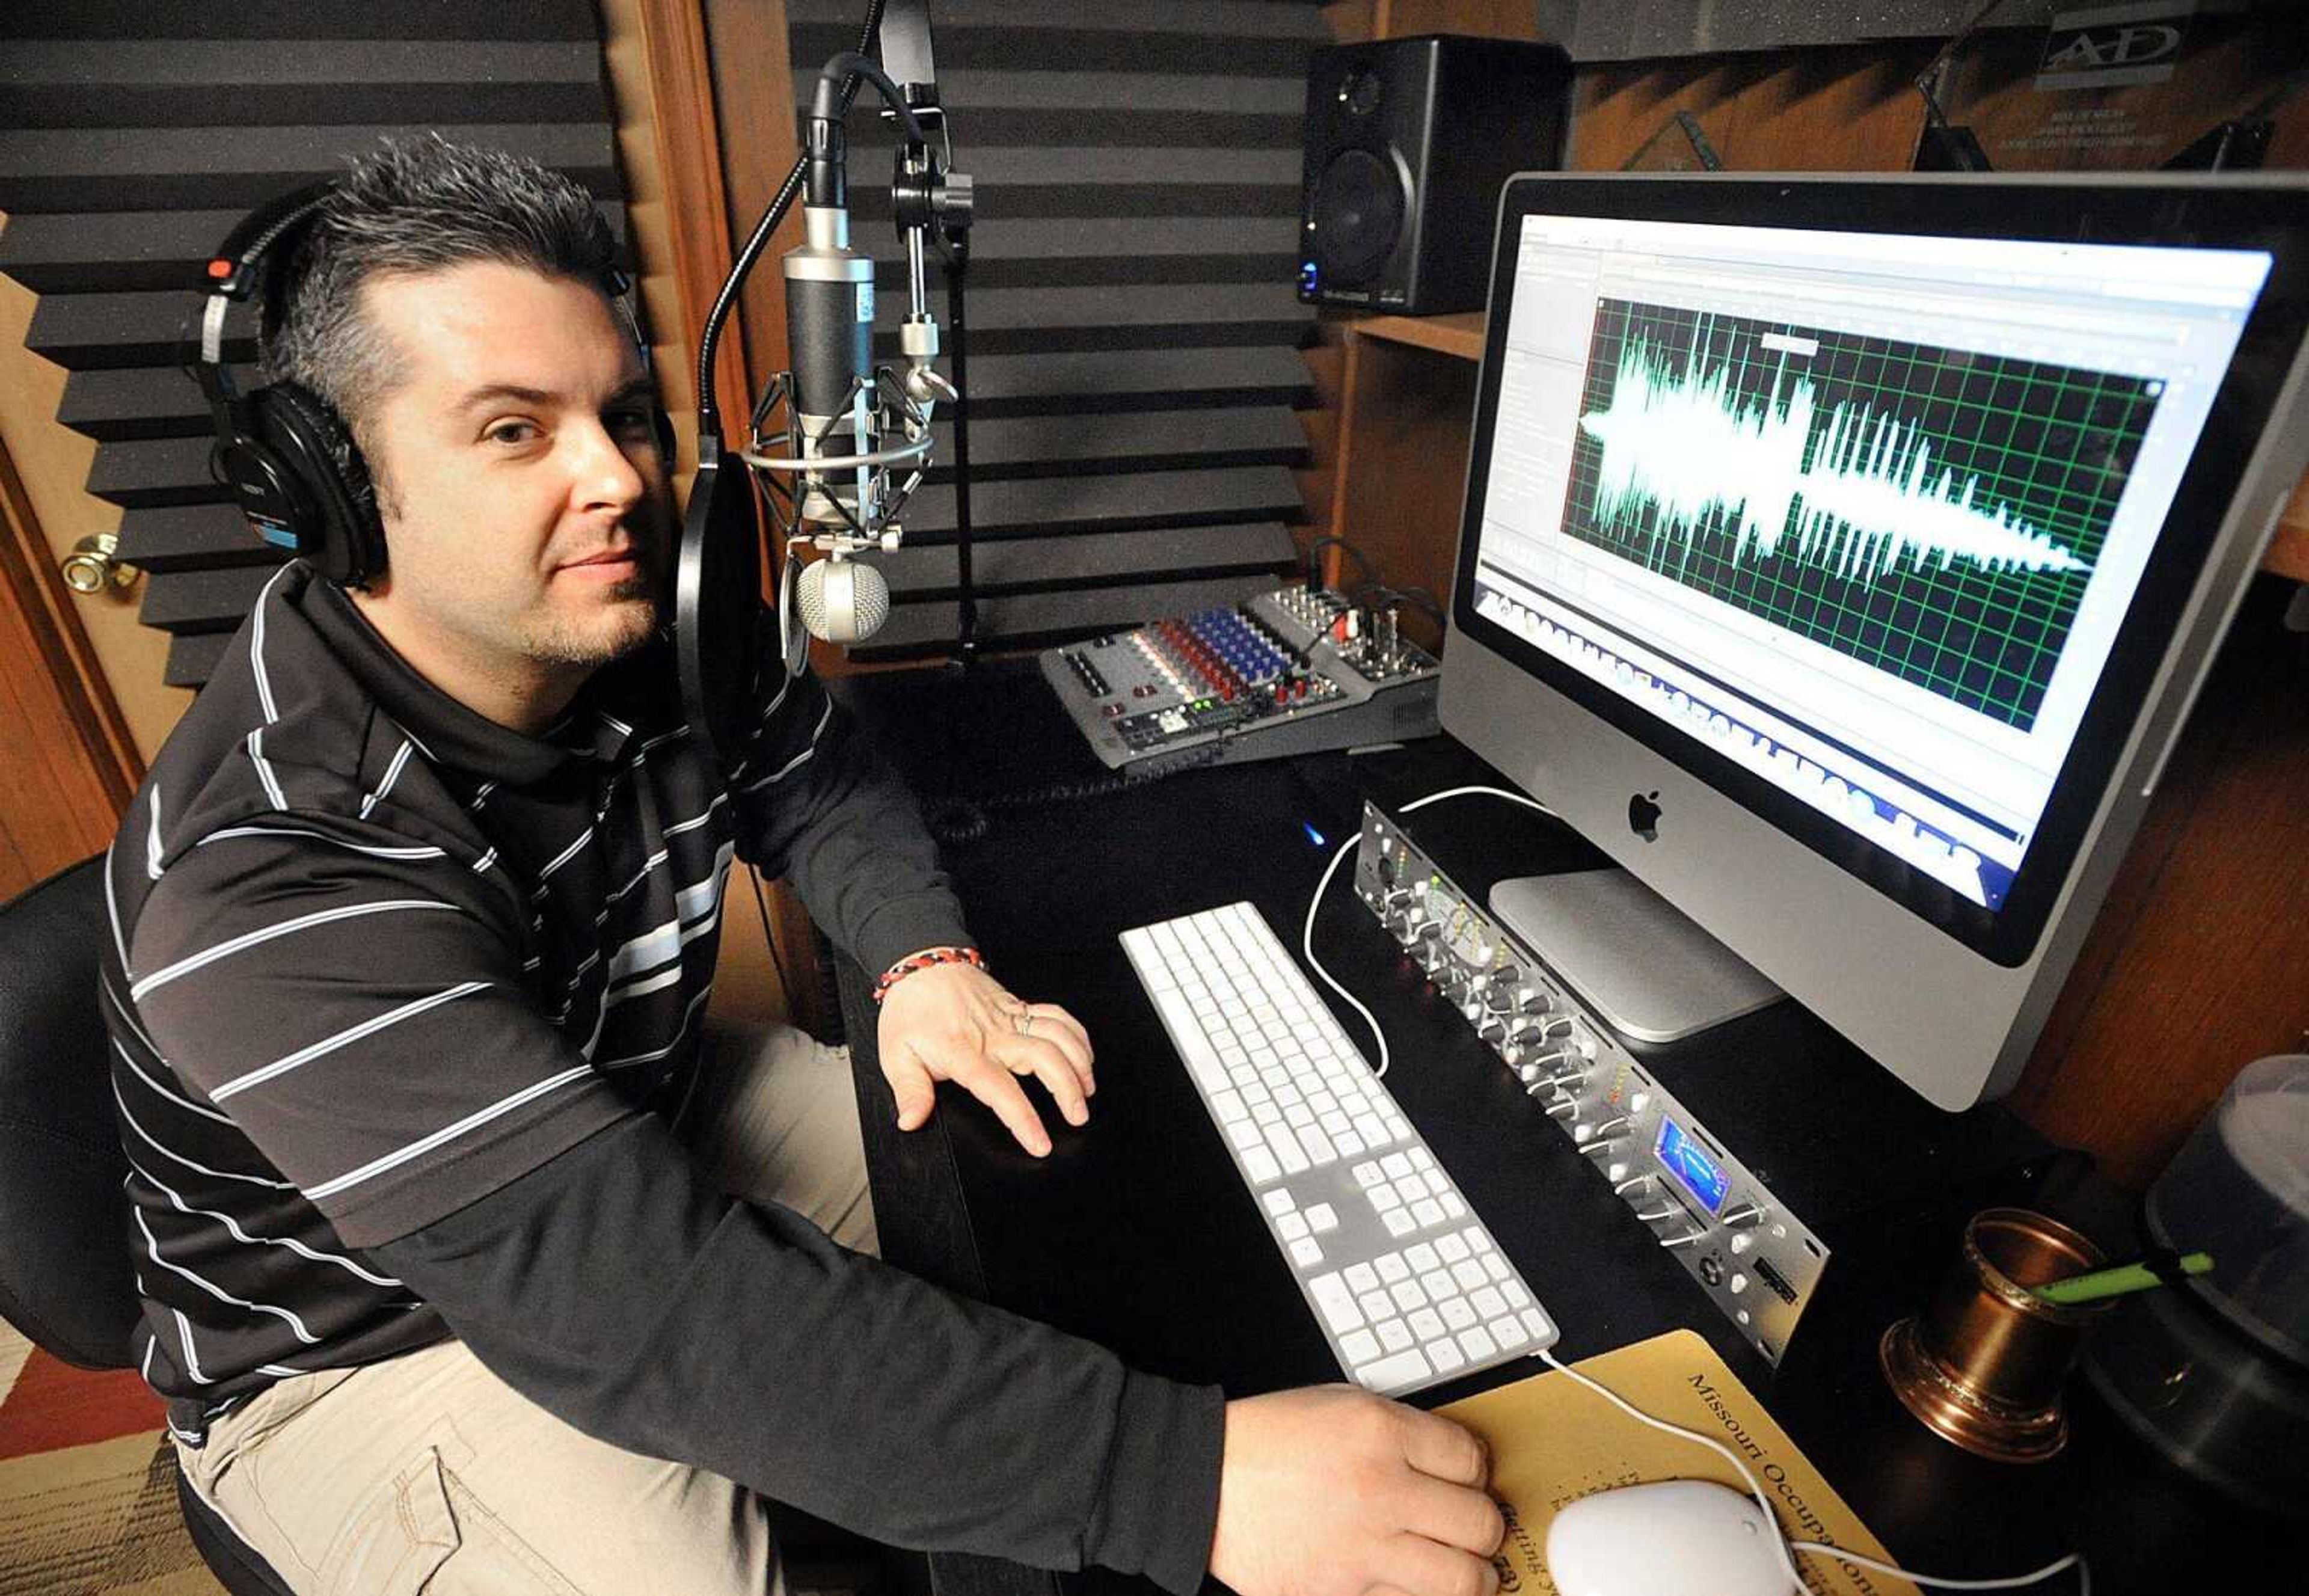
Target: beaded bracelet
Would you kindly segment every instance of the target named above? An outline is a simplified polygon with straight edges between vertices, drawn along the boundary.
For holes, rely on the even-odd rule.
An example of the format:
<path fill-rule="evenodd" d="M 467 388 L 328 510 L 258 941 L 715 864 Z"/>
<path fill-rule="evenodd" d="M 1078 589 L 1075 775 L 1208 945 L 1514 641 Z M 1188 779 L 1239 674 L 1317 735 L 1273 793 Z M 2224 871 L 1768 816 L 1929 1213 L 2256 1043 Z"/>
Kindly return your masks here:
<path fill-rule="evenodd" d="M 977 949 L 967 947 L 938 947 L 927 950 L 900 960 L 889 967 L 876 982 L 872 991 L 873 1000 L 878 1006 L 896 982 L 912 973 L 938 965 L 964 963 L 984 971 L 987 965 Z"/>

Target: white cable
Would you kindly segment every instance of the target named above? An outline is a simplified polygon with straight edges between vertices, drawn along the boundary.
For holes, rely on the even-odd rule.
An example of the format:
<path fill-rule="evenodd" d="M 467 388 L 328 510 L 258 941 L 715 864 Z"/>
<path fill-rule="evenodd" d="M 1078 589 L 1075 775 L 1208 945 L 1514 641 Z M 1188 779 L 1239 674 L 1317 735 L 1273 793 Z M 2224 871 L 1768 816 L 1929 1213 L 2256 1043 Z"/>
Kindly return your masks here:
<path fill-rule="evenodd" d="M 2033 1584 L 2074 1566 L 2079 1571 L 2079 1596 L 2091 1596 L 2089 1567 L 2083 1557 L 2073 1553 L 2026 1575 L 1985 1579 L 1955 1579 L 1919 1574 L 1844 1548 L 1816 1542 L 1792 1542 L 1777 1533 L 1774 1543 L 1794 1593 L 1807 1589 L 1794 1560 L 1793 1552 L 1826 1556 L 1856 1564 L 1920 1584 L 1962 1590 L 2002 1590 Z M 1548 1349 L 1537 1354 L 1550 1366 L 1601 1396 L 1631 1418 L 1654 1429 L 1688 1439 L 1718 1453 L 1738 1470 L 1767 1519 L 1777 1529 L 1779 1522 L 1760 1481 L 1741 1457 L 1713 1436 L 1662 1420 L 1645 1413 L 1591 1377 L 1562 1363 Z M 1302 933 L 1302 954 L 1310 968 L 1363 1017 L 1379 1045 L 1376 1075 L 1385 1076 L 1391 1056 L 1383 1031 L 1371 1011 L 1322 967 L 1312 952 L 1312 932 L 1319 905 L 1340 865 L 1362 840 L 1358 831 L 1337 850 L 1310 898 Z M 1555 819 L 1554 811 L 1523 794 L 1477 784 L 1435 793 L 1402 806 L 1405 813 L 1455 797 L 1479 794 L 1494 796 Z"/>
<path fill-rule="evenodd" d="M 1392 1059 L 1383 1030 L 1371 1011 L 1323 967 L 1313 953 L 1311 938 L 1318 907 L 1341 863 L 1361 840 L 1359 825 L 1356 835 L 1341 846 L 1312 894 L 1302 931 L 1302 955 L 1310 970 L 1360 1013 L 1371 1029 L 1379 1051 L 1374 1075 L 1384 1078 Z M 1525 795 L 1486 785 L 1468 785 L 1432 794 L 1403 806 L 1405 813 L 1449 798 L 1473 794 L 1492 795 L 1530 809 L 1553 819 L 1553 811 Z"/>
<path fill-rule="evenodd" d="M 1324 893 L 1340 864 L 1360 842 L 1360 829 L 1336 851 L 1310 899 L 1302 935 L 1302 955 L 1315 974 L 1357 1011 L 1368 1023 L 1379 1047 L 1379 1059 L 1374 1074 L 1384 1078 L 1389 1066 L 1390 1055 L 1385 1035 L 1372 1013 L 1355 995 L 1329 975 L 1312 954 L 1311 937 L 1316 912 Z"/>
<path fill-rule="evenodd" d="M 1794 1593 L 1807 1589 L 1790 1553 L 1799 1551 L 1852 1562 L 1921 1584 L 1966 1590 L 2009 1589 L 2033 1584 L 2075 1566 L 2080 1575 L 2079 1596 L 2091 1596 L 2089 1568 L 2082 1556 L 2073 1553 L 2028 1574 L 2009 1577 L 1965 1580 L 1920 1574 L 1844 1548 L 1816 1542 L 1791 1542 L 1777 1532 L 1773 1540 Z M 1537 1356 L 1552 1368 L 1607 1400 L 1624 1413 L 1652 1428 L 1693 1441 L 1714 1451 L 1732 1463 L 1748 1485 L 1749 1490 L 1776 1531 L 1779 1522 L 1758 1479 L 1738 1454 L 1712 1436 L 1647 1415 L 1593 1378 L 1562 1363 L 1550 1349 L 1541 1349 Z"/>

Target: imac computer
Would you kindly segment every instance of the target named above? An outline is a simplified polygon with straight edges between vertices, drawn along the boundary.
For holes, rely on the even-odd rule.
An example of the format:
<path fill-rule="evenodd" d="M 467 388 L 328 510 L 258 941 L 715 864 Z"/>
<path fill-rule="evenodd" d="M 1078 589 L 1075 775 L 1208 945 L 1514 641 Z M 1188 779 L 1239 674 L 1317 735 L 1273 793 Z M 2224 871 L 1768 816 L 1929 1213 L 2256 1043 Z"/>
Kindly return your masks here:
<path fill-rule="evenodd" d="M 1442 724 L 1622 867 L 1503 883 L 1492 911 L 1624 1036 L 1661 1043 L 1789 994 L 1934 1105 L 1954 1112 L 2009 1090 L 2040 1030 L 2309 449 L 2303 341 L 2309 313 L 2309 184 L 2272 178 L 1532 175 L 1503 189 L 1441 691 Z"/>

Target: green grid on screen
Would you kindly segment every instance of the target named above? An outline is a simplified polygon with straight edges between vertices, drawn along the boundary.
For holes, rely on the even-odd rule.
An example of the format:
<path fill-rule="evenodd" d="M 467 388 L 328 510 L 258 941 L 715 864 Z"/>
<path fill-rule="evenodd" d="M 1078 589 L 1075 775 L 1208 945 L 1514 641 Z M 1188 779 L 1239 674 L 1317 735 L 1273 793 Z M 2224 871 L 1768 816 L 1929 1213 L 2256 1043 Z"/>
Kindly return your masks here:
<path fill-rule="evenodd" d="M 1776 322 L 1609 299 L 1599 303 L 1583 390 L 1582 416 L 1611 411 L 1625 357 L 1686 395 L 1724 375 L 1724 408 L 1783 420 L 1799 384 L 1811 383 L 1815 412 L 1801 453 L 1805 470 L 1820 466 L 1831 416 L 1844 405 L 1868 445 L 1884 421 L 1900 423 L 1900 462 L 1921 438 L 1931 449 L 1925 487 L 1950 471 L 1958 491 L 1973 480 L 1972 510 L 1991 516 L 2000 509 L 2069 552 L 2082 568 L 2032 571 L 1951 560 L 1946 567 L 1902 556 L 1876 571 L 1836 572 L 1853 542 L 1896 529 L 1824 523 L 1808 556 L 1798 546 L 1804 501 L 1794 499 L 1772 554 L 1739 543 L 1740 507 L 1762 481 L 1708 483 L 1707 507 L 1686 519 L 1666 513 L 1641 476 L 1615 514 L 1602 507 L 1604 444 L 1583 429 L 1576 435 L 1564 533 L 2023 731 L 2034 723 L 2162 388 L 2156 380 Z M 1765 347 L 1769 334 L 1817 343 L 1811 357 Z"/>

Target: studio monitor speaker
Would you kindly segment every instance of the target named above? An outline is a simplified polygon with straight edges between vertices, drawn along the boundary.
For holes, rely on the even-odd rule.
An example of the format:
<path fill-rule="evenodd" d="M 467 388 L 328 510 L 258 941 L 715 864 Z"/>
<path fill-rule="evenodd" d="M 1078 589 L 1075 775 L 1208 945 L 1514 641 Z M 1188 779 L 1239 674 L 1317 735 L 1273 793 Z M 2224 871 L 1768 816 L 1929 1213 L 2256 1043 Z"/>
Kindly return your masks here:
<path fill-rule="evenodd" d="M 1557 166 L 1570 84 L 1570 61 L 1555 46 L 1459 36 L 1423 36 L 1319 49 L 1310 61 L 1306 106 L 1300 297 L 1305 303 L 1434 315 L 1480 308 L 1485 302 L 1493 224 L 1500 186 L 1514 172 Z"/>

